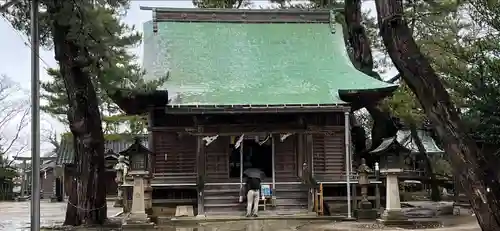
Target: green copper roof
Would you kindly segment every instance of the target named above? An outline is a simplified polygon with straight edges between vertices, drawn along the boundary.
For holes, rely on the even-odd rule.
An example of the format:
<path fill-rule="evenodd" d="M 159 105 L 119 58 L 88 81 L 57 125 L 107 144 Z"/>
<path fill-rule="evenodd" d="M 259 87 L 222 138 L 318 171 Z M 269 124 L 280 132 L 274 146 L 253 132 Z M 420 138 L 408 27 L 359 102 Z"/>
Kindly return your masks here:
<path fill-rule="evenodd" d="M 248 24 L 238 23 L 175 22 L 158 22 L 158 32 L 154 35 L 152 21 L 144 24 L 144 66 L 147 72 L 146 79 L 166 75 L 167 71 L 170 77 L 165 86 L 172 95 L 171 104 L 192 105 L 248 105 L 319 104 L 345 104 L 338 96 L 338 90 L 361 90 L 394 87 L 390 84 L 376 80 L 356 70 L 351 63 L 346 53 L 342 31 L 342 27 L 338 24 L 300 23 L 268 23 Z"/>

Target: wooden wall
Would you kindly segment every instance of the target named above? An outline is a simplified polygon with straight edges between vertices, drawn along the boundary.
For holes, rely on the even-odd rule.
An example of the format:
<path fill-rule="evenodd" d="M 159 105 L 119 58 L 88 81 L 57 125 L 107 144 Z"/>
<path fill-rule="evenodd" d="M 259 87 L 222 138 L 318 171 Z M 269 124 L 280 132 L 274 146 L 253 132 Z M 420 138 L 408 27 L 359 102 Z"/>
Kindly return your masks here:
<path fill-rule="evenodd" d="M 40 184 L 40 189 L 43 190 L 43 195 L 40 195 L 45 199 L 47 199 L 53 196 L 54 195 L 55 187 L 55 173 L 53 169 L 48 169 L 45 175 L 44 171 L 40 173 L 40 180 L 41 186 Z"/>
<path fill-rule="evenodd" d="M 288 137 L 282 142 L 280 141 L 280 137 L 277 135 L 274 136 L 275 142 L 275 171 L 277 181 L 289 181 L 296 182 L 298 174 L 297 173 L 297 169 L 298 165 L 297 160 L 297 135 L 293 135 Z"/>
<path fill-rule="evenodd" d="M 184 182 L 189 178 L 189 182 L 196 182 L 197 168 L 197 136 L 191 133 L 197 131 L 197 126 L 203 127 L 202 132 L 219 134 L 219 132 L 246 133 L 256 130 L 267 131 L 265 125 L 283 126 L 284 128 L 299 129 L 305 125 L 310 126 L 321 127 L 322 131 L 312 134 L 312 141 L 306 145 L 306 135 L 302 135 L 302 150 L 299 152 L 300 135 L 295 134 L 290 136 L 281 142 L 278 134 L 274 134 L 275 142 L 275 168 L 277 181 L 297 181 L 300 174 L 302 163 L 308 155 L 312 155 L 314 176 L 321 181 L 336 181 L 340 179 L 344 171 L 345 161 L 343 118 L 343 113 L 325 114 L 310 114 L 298 115 L 284 114 L 282 119 L 280 114 L 274 114 L 269 117 L 262 115 L 232 115 L 224 115 L 220 116 L 214 115 L 204 118 L 197 118 L 203 116 L 168 115 L 157 112 L 154 116 L 151 129 L 152 135 L 152 150 L 154 154 L 153 165 L 153 171 L 157 176 L 161 175 L 170 177 L 169 183 Z M 228 182 L 230 168 L 229 163 L 230 153 L 229 136 L 221 135 L 212 143 L 202 148 L 205 154 L 205 179 L 207 183 L 214 182 Z M 261 126 L 256 126 L 261 121 Z"/>
<path fill-rule="evenodd" d="M 210 183 L 226 182 L 229 177 L 229 173 L 230 169 L 229 164 L 230 151 L 229 144 L 229 137 L 219 137 L 213 142 L 209 145 L 205 147 L 206 159 L 206 170 L 205 168 L 206 176 L 206 181 Z"/>
<path fill-rule="evenodd" d="M 188 135 L 178 135 L 177 132 L 171 131 L 153 131 L 153 142 L 154 144 L 152 150 L 154 154 L 153 171 L 157 175 L 159 174 L 165 177 L 169 177 L 169 181 L 188 182 L 194 182 L 196 179 L 196 158 L 197 142 L 196 137 Z"/>
<path fill-rule="evenodd" d="M 342 180 L 341 176 L 345 171 L 345 136 L 344 129 L 338 128 L 330 128 L 323 134 L 313 134 L 313 173 L 316 179 L 325 182 L 330 182 Z"/>

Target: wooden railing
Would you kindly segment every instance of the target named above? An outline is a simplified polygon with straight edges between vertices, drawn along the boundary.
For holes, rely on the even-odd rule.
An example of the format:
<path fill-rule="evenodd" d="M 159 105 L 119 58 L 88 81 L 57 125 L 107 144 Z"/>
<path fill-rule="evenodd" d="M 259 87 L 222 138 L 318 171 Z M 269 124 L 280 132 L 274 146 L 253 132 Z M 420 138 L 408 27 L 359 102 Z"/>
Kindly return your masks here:
<path fill-rule="evenodd" d="M 323 184 L 321 183 L 320 182 L 319 187 L 317 190 L 315 190 L 314 204 L 314 208 L 317 214 L 321 216 L 324 215 L 324 207 L 323 188 Z"/>

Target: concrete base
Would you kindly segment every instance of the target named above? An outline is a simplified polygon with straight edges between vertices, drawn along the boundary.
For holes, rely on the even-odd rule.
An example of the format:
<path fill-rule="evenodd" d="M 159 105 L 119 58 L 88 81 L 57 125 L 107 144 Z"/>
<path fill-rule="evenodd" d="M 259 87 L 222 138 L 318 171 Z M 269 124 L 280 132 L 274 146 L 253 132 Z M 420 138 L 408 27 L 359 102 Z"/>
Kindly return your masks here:
<path fill-rule="evenodd" d="M 154 228 L 154 223 L 151 222 L 145 213 L 137 213 L 135 214 L 130 214 L 126 217 L 122 226 L 122 230 L 149 230 L 153 228 Z"/>
<path fill-rule="evenodd" d="M 401 210 L 397 209 L 398 210 L 386 210 L 382 213 L 381 217 L 382 218 L 377 220 L 377 222 L 385 225 L 385 226 L 406 227 L 412 227 L 414 224 L 414 222 L 408 219 Z"/>
<path fill-rule="evenodd" d="M 381 218 L 381 219 L 386 220 L 397 220 L 399 221 L 404 220 L 408 220 L 408 219 L 403 212 L 399 209 L 395 210 L 386 210 L 382 213 Z"/>
<path fill-rule="evenodd" d="M 139 213 L 137 214 L 129 214 L 126 219 L 125 222 L 128 224 L 135 224 L 150 223 L 149 219 L 147 215 L 148 214 L 143 213 Z"/>
<path fill-rule="evenodd" d="M 23 202 L 28 200 L 31 198 L 28 196 L 18 196 L 20 197 L 16 197 L 15 200 L 17 202 Z"/>
<path fill-rule="evenodd" d="M 378 211 L 375 209 L 359 209 L 354 211 L 354 215 L 357 219 L 362 220 L 374 220 L 378 218 Z"/>
<path fill-rule="evenodd" d="M 114 207 L 123 207 L 123 198 L 116 198 L 114 202 L 113 208 Z"/>

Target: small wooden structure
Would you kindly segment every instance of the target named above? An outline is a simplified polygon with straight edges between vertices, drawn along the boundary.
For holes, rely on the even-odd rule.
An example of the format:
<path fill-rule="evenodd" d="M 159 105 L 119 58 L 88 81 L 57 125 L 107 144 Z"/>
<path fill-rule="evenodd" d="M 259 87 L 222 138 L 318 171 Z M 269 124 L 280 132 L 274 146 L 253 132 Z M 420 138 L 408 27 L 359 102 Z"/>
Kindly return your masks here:
<path fill-rule="evenodd" d="M 383 141 L 378 147 L 371 151 L 372 154 L 377 155 L 384 156 L 383 153 L 392 152 L 397 153 L 405 172 L 400 175 L 401 180 L 425 180 L 426 176 L 426 167 L 419 153 L 419 151 L 415 142 L 412 138 L 409 130 L 399 130 L 395 137 L 391 137 L 383 140 Z M 427 155 L 431 157 L 437 155 L 441 155 L 445 153 L 436 143 L 432 137 L 428 133 L 428 131 L 422 130 L 418 130 L 417 135 L 420 139 L 425 149 Z"/>

